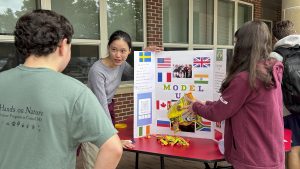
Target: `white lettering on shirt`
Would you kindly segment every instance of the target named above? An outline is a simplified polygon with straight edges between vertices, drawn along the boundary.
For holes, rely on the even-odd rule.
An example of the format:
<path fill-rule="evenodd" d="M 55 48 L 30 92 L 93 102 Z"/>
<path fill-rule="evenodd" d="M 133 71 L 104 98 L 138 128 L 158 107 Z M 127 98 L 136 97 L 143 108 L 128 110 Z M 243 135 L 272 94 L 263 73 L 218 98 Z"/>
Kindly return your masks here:
<path fill-rule="evenodd" d="M 221 95 L 220 100 L 221 102 L 225 104 L 228 104 L 228 101 L 224 100 L 224 99 Z"/>

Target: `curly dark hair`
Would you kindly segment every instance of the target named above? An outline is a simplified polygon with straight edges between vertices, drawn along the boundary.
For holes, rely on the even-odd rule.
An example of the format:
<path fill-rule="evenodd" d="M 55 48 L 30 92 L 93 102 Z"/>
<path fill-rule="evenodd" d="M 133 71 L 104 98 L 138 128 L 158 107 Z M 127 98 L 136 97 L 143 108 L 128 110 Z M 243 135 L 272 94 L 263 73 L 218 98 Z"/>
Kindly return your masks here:
<path fill-rule="evenodd" d="M 273 26 L 272 31 L 274 37 L 278 40 L 279 40 L 285 37 L 296 33 L 296 31 L 294 27 L 294 24 L 289 20 L 282 20 L 284 21 L 279 21 Z"/>
<path fill-rule="evenodd" d="M 54 52 L 57 47 L 58 47 L 60 42 L 65 38 L 67 39 L 67 43 L 70 44 L 71 42 L 72 36 L 74 32 L 73 27 L 71 24 L 64 16 L 60 15 L 53 11 L 40 9 L 38 10 L 34 10 L 20 17 L 16 24 L 14 33 L 15 37 L 15 45 L 18 52 L 20 53 L 24 60 L 30 55 L 41 56 L 46 56 Z"/>

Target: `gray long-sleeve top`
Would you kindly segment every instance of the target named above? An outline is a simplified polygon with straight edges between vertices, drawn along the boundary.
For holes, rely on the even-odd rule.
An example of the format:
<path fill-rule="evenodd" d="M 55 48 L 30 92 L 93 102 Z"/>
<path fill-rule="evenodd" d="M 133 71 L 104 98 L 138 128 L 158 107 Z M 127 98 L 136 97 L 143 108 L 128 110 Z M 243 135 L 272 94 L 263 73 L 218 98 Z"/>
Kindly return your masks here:
<path fill-rule="evenodd" d="M 115 67 L 117 68 L 110 68 L 105 65 L 102 63 L 102 59 L 101 59 L 97 61 L 96 61 L 90 69 L 89 71 L 87 84 L 88 86 L 96 96 L 98 100 L 104 109 L 108 117 L 111 119 L 111 117 L 108 108 L 108 104 L 111 103 L 116 91 L 119 86 L 120 85 L 122 76 L 125 76 L 130 79 L 133 79 L 134 72 L 132 67 L 126 62 L 125 61 L 122 65 Z"/>

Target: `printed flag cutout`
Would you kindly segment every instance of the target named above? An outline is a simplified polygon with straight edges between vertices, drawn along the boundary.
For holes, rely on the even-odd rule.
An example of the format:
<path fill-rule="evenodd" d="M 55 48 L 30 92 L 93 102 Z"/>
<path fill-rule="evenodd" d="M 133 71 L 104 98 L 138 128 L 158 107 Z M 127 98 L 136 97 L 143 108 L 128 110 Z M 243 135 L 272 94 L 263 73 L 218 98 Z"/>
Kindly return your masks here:
<path fill-rule="evenodd" d="M 151 52 L 139 52 L 139 62 L 151 62 Z"/>
<path fill-rule="evenodd" d="M 161 120 L 157 120 L 157 126 L 160 127 L 170 127 L 170 121 Z"/>
<path fill-rule="evenodd" d="M 284 141 L 283 141 L 285 146 L 285 150 L 288 151 L 292 150 L 291 149 L 292 134 L 292 131 L 289 129 L 284 129 Z"/>
<path fill-rule="evenodd" d="M 208 84 L 208 76 L 209 78 L 208 74 L 195 74 L 194 77 L 195 80 L 194 81 L 195 84 Z"/>
<path fill-rule="evenodd" d="M 215 140 L 217 140 L 218 141 L 222 139 L 223 138 L 223 134 L 219 131 L 215 129 L 215 136 L 214 134 Z"/>
<path fill-rule="evenodd" d="M 221 122 L 216 122 L 216 127 L 221 128 Z"/>
<path fill-rule="evenodd" d="M 210 57 L 195 57 L 193 60 L 193 66 L 197 68 L 206 68 L 210 67 Z"/>
<path fill-rule="evenodd" d="M 157 68 L 170 68 L 171 66 L 171 58 L 157 58 Z"/>
<path fill-rule="evenodd" d="M 144 126 L 138 127 L 138 135 L 139 137 L 146 136 L 150 135 L 150 125 L 146 125 L 148 126 Z"/>
<path fill-rule="evenodd" d="M 171 73 L 169 72 L 158 72 L 158 77 L 157 75 L 158 79 L 158 82 L 171 82 Z"/>
<path fill-rule="evenodd" d="M 203 118 L 199 116 L 197 116 L 196 119 L 197 119 L 196 122 L 196 129 L 200 131 L 205 131 L 210 132 L 211 130 L 211 122 L 209 121 L 205 121 L 204 118 Z"/>
<path fill-rule="evenodd" d="M 171 101 L 169 101 L 157 100 L 156 103 L 156 109 L 159 110 L 168 110 L 171 105 Z"/>

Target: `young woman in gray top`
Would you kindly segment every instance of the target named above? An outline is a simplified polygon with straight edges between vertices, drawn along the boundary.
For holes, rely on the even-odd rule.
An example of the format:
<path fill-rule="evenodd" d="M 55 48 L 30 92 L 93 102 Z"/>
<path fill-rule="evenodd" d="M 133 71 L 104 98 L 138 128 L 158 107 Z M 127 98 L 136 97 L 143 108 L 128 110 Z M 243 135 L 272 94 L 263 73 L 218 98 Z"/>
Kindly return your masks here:
<path fill-rule="evenodd" d="M 99 60 L 94 63 L 89 72 L 88 77 L 88 81 L 87 85 L 94 93 L 98 99 L 100 103 L 106 112 L 107 115 L 112 121 L 114 125 L 115 122 L 114 101 L 113 100 L 115 93 L 121 82 L 121 77 L 126 77 L 126 79 L 133 79 L 134 71 L 132 67 L 126 61 L 126 60 L 131 52 L 132 44 L 130 36 L 124 31 L 120 30 L 116 31 L 110 36 L 108 44 L 108 56 Z M 158 52 L 162 50 L 163 48 L 155 46 L 149 46 L 144 49 L 146 51 L 151 51 Z"/>
<path fill-rule="evenodd" d="M 110 36 L 108 44 L 108 56 L 97 61 L 93 65 L 90 69 L 88 76 L 88 81 L 87 85 L 93 92 L 102 106 L 105 111 L 106 115 L 111 119 L 112 123 L 115 124 L 115 120 L 114 103 L 113 98 L 117 89 L 120 85 L 123 74 L 129 77 L 129 79 L 133 79 L 134 72 L 132 67 L 126 62 L 127 57 L 131 52 L 132 45 L 130 36 L 126 32 L 120 31 L 116 31 Z M 81 149 L 84 169 L 94 169 L 94 162 L 97 156 L 98 147 L 88 142 L 82 144 Z M 133 148 L 134 146 L 130 141 L 126 140 L 122 140 L 121 142 L 124 148 Z"/>
<path fill-rule="evenodd" d="M 132 45 L 130 36 L 126 32 L 120 31 L 116 31 L 110 36 L 108 44 L 108 56 L 99 60 L 93 64 L 89 72 L 88 77 L 88 81 L 87 86 L 91 89 L 98 99 L 100 103 L 104 109 L 108 117 L 112 120 L 113 124 L 115 124 L 115 120 L 114 103 L 113 98 L 117 89 L 120 85 L 122 76 L 126 76 L 129 79 L 133 79 L 134 72 L 132 67 L 126 62 L 127 57 L 131 52 Z"/>
<path fill-rule="evenodd" d="M 89 72 L 88 77 L 88 81 L 87 85 L 93 92 L 106 112 L 107 116 L 111 119 L 113 124 L 115 123 L 115 119 L 114 104 L 113 98 L 117 89 L 120 85 L 122 76 L 126 76 L 127 79 L 133 79 L 134 72 L 132 67 L 126 62 L 127 56 L 131 53 L 132 45 L 131 38 L 126 32 L 118 30 L 111 35 L 109 39 L 108 46 L 108 56 L 99 60 L 94 63 Z M 92 169 L 94 162 L 96 159 L 98 148 L 90 143 L 83 143 L 81 148 L 84 163 L 83 164 L 85 169 Z M 122 144 L 124 148 L 133 148 L 134 146 L 131 141 L 125 140 L 121 140 Z M 163 49 L 160 47 L 154 46 L 150 46 L 143 49 L 146 51 L 152 51 L 157 52 Z"/>

